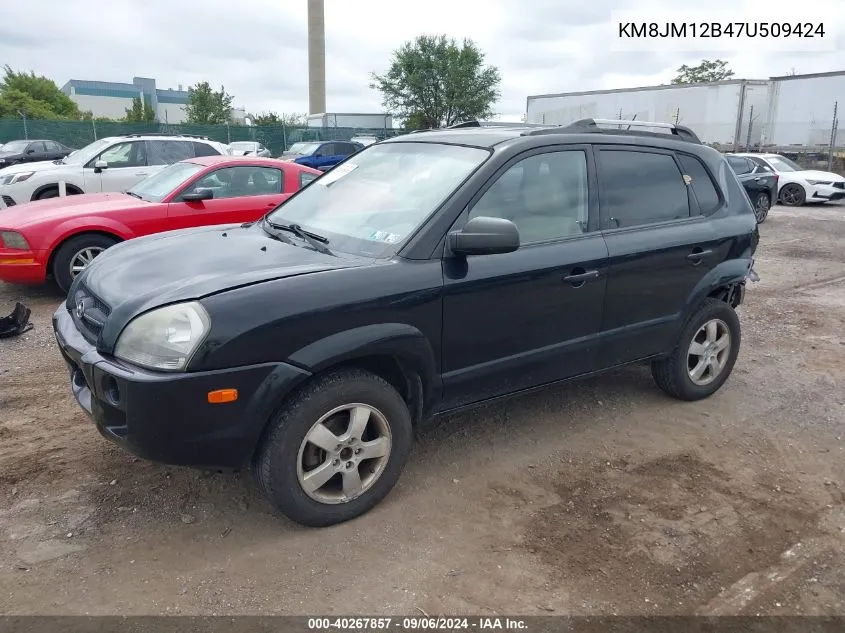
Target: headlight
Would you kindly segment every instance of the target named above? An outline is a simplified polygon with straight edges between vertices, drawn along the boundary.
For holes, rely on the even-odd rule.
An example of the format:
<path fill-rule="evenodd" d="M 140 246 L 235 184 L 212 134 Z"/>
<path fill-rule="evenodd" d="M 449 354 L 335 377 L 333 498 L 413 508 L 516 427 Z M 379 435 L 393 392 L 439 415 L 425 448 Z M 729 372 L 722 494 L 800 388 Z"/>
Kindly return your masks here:
<path fill-rule="evenodd" d="M 10 185 L 25 181 L 31 177 L 35 172 L 21 172 L 7 175 L 0 177 L 0 185 Z"/>
<path fill-rule="evenodd" d="M 0 231 L 0 242 L 6 247 L 11 249 L 30 250 L 30 246 L 24 236 L 17 232 L 11 231 Z"/>
<path fill-rule="evenodd" d="M 815 186 L 820 185 L 830 185 L 833 183 L 830 181 L 810 180 L 807 180 L 808 184 Z"/>
<path fill-rule="evenodd" d="M 196 302 L 190 302 L 166 306 L 141 315 L 130 322 L 120 335 L 115 350 L 115 356 L 128 362 L 152 369 L 167 371 L 180 371 L 184 370 L 193 354 L 205 338 L 210 328 L 210 317 L 202 305 Z"/>

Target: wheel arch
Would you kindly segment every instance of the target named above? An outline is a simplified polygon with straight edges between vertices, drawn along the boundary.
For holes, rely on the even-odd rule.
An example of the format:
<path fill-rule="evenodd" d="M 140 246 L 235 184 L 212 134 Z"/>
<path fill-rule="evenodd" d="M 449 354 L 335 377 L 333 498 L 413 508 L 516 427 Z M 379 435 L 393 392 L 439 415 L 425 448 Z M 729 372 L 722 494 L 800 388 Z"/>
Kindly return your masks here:
<path fill-rule="evenodd" d="M 47 275 L 52 275 L 53 267 L 56 255 L 61 247 L 70 240 L 83 235 L 97 235 L 107 237 L 116 240 L 118 243 L 126 240 L 115 232 L 101 229 L 80 229 L 80 230 L 66 234 L 51 247 L 46 266 Z"/>
<path fill-rule="evenodd" d="M 36 201 L 39 195 L 40 195 L 46 191 L 59 188 L 59 184 L 54 182 L 42 185 L 35 189 L 31 196 L 30 201 Z M 79 195 L 85 192 L 78 186 L 70 182 L 65 182 L 66 192 L 70 195 Z"/>

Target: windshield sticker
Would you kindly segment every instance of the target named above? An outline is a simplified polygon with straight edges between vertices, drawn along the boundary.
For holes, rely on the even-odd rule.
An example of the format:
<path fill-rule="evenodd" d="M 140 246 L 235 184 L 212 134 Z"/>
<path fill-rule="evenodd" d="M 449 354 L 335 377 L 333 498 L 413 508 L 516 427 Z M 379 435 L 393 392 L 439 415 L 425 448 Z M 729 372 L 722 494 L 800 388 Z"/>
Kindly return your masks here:
<path fill-rule="evenodd" d="M 356 169 L 358 165 L 353 163 L 345 163 L 330 170 L 315 182 L 323 186 L 327 186 L 335 182 L 344 176 Z"/>
<path fill-rule="evenodd" d="M 375 241 L 379 241 L 389 243 L 395 243 L 399 240 L 400 236 L 397 234 L 391 233 L 384 231 L 375 231 L 369 235 L 368 239 Z"/>

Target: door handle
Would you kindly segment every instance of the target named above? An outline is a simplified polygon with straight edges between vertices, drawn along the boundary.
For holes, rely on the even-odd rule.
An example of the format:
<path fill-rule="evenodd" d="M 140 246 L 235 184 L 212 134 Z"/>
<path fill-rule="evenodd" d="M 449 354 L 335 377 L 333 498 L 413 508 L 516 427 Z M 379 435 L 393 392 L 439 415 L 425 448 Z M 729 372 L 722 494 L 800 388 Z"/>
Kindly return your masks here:
<path fill-rule="evenodd" d="M 147 176 L 150 174 L 147 172 L 136 172 L 135 176 Z"/>
<path fill-rule="evenodd" d="M 572 273 L 564 277 L 563 280 L 570 283 L 574 286 L 579 287 L 587 281 L 598 278 L 600 274 L 598 270 L 584 271 L 581 269 L 575 269 Z M 579 270 L 584 272 L 574 272 Z"/>
<path fill-rule="evenodd" d="M 713 250 L 704 250 L 699 248 L 695 248 L 687 257 L 688 260 L 692 260 L 695 264 L 699 263 L 705 257 L 712 254 Z"/>

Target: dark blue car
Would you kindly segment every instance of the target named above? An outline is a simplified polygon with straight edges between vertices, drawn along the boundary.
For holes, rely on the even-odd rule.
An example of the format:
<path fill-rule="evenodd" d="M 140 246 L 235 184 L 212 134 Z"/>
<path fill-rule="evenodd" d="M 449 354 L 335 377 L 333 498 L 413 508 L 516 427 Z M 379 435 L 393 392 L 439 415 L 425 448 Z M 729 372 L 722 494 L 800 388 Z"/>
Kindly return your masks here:
<path fill-rule="evenodd" d="M 323 171 L 330 169 L 349 156 L 364 148 L 362 144 L 348 141 L 315 141 L 313 142 L 301 142 L 295 143 L 285 152 L 279 158 L 290 161 Z"/>

